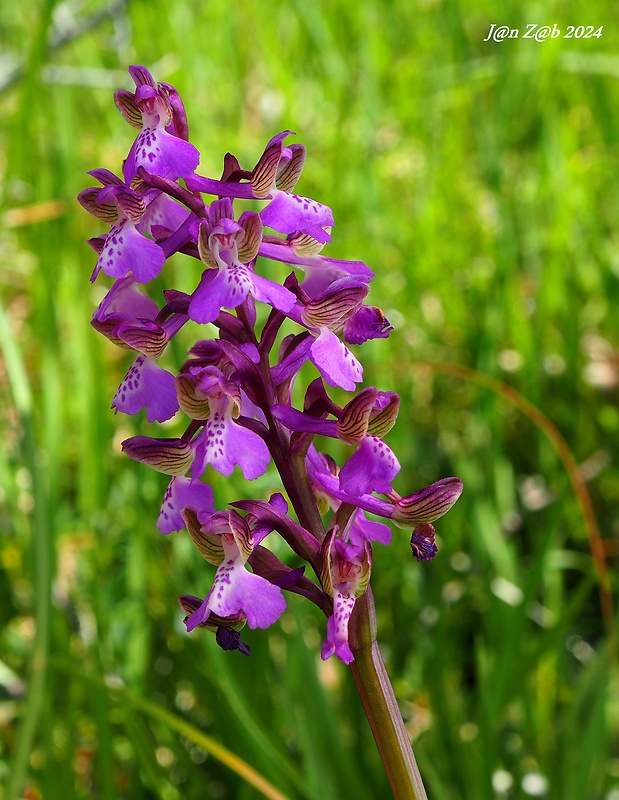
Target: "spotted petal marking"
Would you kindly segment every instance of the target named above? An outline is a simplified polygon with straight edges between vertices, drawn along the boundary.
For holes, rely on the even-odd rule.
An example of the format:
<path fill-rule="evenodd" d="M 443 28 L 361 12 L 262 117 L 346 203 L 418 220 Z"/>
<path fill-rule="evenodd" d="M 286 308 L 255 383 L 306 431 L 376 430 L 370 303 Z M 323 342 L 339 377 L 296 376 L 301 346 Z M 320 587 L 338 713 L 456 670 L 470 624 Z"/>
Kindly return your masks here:
<path fill-rule="evenodd" d="M 131 221 L 125 218 L 113 225 L 106 239 L 105 244 L 97 262 L 96 271 L 101 270 L 110 277 L 117 278 L 123 278 L 131 271 L 136 281 L 140 283 L 148 282 L 157 276 L 161 270 L 165 261 L 165 256 L 162 249 L 154 242 L 140 235 Z"/>
<path fill-rule="evenodd" d="M 202 473 L 209 462 L 215 470 L 224 475 L 229 475 L 233 472 L 235 465 L 239 465 L 246 480 L 253 480 L 265 472 L 270 462 L 270 455 L 267 447 L 261 437 L 251 431 L 236 424 L 228 415 L 213 409 L 215 403 L 211 403 L 212 414 L 206 424 L 196 447 L 196 465 L 194 469 L 194 477 Z"/>
<path fill-rule="evenodd" d="M 199 164 L 200 156 L 198 150 L 190 143 L 166 132 L 162 124 L 154 125 L 144 125 L 134 142 L 123 168 L 123 173 L 126 183 L 130 183 L 141 165 L 150 173 L 173 180 L 192 174 Z"/>
<path fill-rule="evenodd" d="M 323 328 L 319 336 L 312 344 L 310 350 L 310 359 L 319 370 L 328 384 L 332 386 L 338 386 L 348 391 L 354 391 L 356 383 L 361 382 L 363 374 L 363 368 L 359 361 L 329 328 Z"/>
<path fill-rule="evenodd" d="M 331 241 L 331 236 L 324 228 L 331 228 L 334 224 L 332 212 L 329 207 L 303 196 L 277 191 L 275 198 L 260 212 L 263 224 L 283 234 L 288 234 L 298 231 L 308 234 L 321 243 Z"/>
<path fill-rule="evenodd" d="M 350 664 L 354 658 L 348 642 L 348 625 L 355 603 L 355 597 L 350 594 L 336 591 L 334 595 L 334 613 L 327 621 L 327 635 L 321 650 L 321 657 L 324 661 L 335 654 L 344 664 Z"/>
<path fill-rule="evenodd" d="M 174 531 L 182 530 L 185 526 L 185 522 L 180 512 L 188 508 L 198 511 L 213 513 L 215 509 L 213 492 L 209 484 L 176 475 L 171 481 L 164 495 L 157 523 L 157 529 L 164 534 L 168 534 Z"/>
<path fill-rule="evenodd" d="M 189 309 L 189 317 L 195 321 L 203 324 L 214 321 L 222 308 L 235 308 L 241 304 L 251 289 L 253 284 L 246 267 L 240 264 L 234 264 L 220 270 L 213 278 L 212 271 L 206 271 L 200 284 L 193 294 Z"/>
<path fill-rule="evenodd" d="M 155 361 L 143 355 L 139 355 L 121 383 L 113 399 L 112 408 L 127 414 L 137 414 L 142 408 L 146 409 L 148 422 L 163 422 L 173 417 L 179 407 L 176 395 L 174 376 L 157 365 Z"/>

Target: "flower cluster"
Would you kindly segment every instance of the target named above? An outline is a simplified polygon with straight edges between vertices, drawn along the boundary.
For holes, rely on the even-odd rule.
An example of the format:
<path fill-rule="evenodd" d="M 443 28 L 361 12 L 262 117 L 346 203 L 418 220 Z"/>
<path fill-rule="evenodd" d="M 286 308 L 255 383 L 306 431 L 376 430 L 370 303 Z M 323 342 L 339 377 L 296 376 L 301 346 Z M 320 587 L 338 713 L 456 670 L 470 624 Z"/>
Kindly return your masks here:
<path fill-rule="evenodd" d="M 328 617 L 322 658 L 334 655 L 347 664 L 354 660 L 347 629 L 356 601 L 369 587 L 373 542 L 390 543 L 391 527 L 366 517 L 367 512 L 411 530 L 411 550 L 418 560 L 432 559 L 436 552 L 433 522 L 453 505 L 462 491 L 461 480 L 452 476 L 402 498 L 391 486 L 401 467 L 384 438 L 397 420 L 399 395 L 369 387 L 356 391 L 363 378 L 363 367 L 349 346 L 388 336 L 392 329 L 381 310 L 365 303 L 373 273 L 363 262 L 332 259 L 321 254 L 334 226 L 331 208 L 293 192 L 306 160 L 302 144 L 288 144 L 290 130 L 271 138 L 252 170 L 243 169 L 235 157 L 227 153 L 220 180 L 199 175 L 200 152 L 190 143 L 185 108 L 175 88 L 155 81 L 143 66 L 129 69 L 136 91 L 116 91 L 115 105 L 138 134 L 123 165 L 122 178 L 102 168 L 89 173 L 101 185 L 81 191 L 78 201 L 109 228 L 108 232 L 89 242 L 99 256 L 91 280 L 103 273 L 115 281 L 93 315 L 92 325 L 119 347 L 134 351 L 135 358 L 111 402 L 115 411 L 133 415 L 145 409 L 148 422 L 164 422 L 179 414 L 188 420 L 180 438 L 133 436 L 121 445 L 128 456 L 170 476 L 156 526 L 164 534 L 185 530 L 201 556 L 217 567 L 213 584 L 204 599 L 186 595 L 180 598 L 188 629 L 211 628 L 222 648 L 250 652 L 238 633 L 242 627 L 267 628 L 285 611 L 284 590 L 301 594 L 319 606 Z M 208 468 L 229 476 L 237 465 L 247 481 L 260 477 L 272 462 L 280 474 L 283 491 L 266 500 L 244 499 L 218 511 L 208 481 Z M 190 294 L 168 288 L 158 304 L 140 288 L 159 276 L 168 258 L 177 253 L 185 253 L 195 267 L 195 290 Z M 187 321 L 215 326 L 219 338 L 196 341 L 176 375 L 162 368 L 157 361 Z M 316 580 L 285 564 L 262 543 L 273 531 L 281 535 L 300 560 L 312 568 Z M 353 449 L 341 467 L 314 446 L 315 436 L 336 438 Z M 302 410 L 293 406 L 294 382 L 307 361 L 319 375 L 305 388 Z M 294 268 L 280 285 L 260 274 L 265 259 Z M 342 408 L 331 399 L 325 385 L 355 393 Z M 237 209 L 246 200 L 261 211 Z M 268 314 L 258 314 L 257 303 L 268 306 Z"/>

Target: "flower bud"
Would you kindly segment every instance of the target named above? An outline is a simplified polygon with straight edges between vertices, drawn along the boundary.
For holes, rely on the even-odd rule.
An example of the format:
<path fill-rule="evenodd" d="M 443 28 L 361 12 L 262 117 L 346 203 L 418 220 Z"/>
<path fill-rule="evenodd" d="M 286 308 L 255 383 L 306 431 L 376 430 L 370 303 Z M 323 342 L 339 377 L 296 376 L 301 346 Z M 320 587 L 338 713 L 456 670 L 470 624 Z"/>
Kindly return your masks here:
<path fill-rule="evenodd" d="M 446 513 L 456 502 L 463 490 L 462 481 L 456 477 L 447 477 L 433 484 L 406 497 L 401 498 L 395 502 L 392 519 L 399 527 L 412 528 L 432 522 Z"/>
<path fill-rule="evenodd" d="M 210 563 L 219 566 L 222 562 L 224 558 L 224 552 L 220 536 L 208 532 L 200 522 L 198 515 L 193 509 L 186 508 L 181 511 L 181 515 L 194 545 L 201 556 Z"/>
<path fill-rule="evenodd" d="M 370 415 L 375 403 L 377 392 L 373 387 L 368 387 L 356 395 L 344 408 L 342 414 L 335 425 L 338 438 L 347 443 L 353 445 L 358 444 L 368 432 L 368 426 Z"/>
<path fill-rule="evenodd" d="M 122 451 L 136 461 L 147 464 L 160 472 L 170 475 L 184 475 L 192 464 L 194 457 L 194 453 L 190 444 L 180 439 L 159 439 L 142 436 L 134 436 L 122 442 Z"/>
<path fill-rule="evenodd" d="M 331 328 L 342 322 L 354 313 L 360 306 L 368 291 L 368 285 L 346 285 L 341 288 L 327 292 L 318 299 L 310 301 L 305 307 L 302 313 L 302 322 L 309 327 L 320 328 L 325 326 Z"/>
<path fill-rule="evenodd" d="M 418 561 L 425 561 L 432 560 L 435 556 L 438 550 L 435 540 L 435 530 L 432 524 L 427 523 L 414 528 L 410 542 L 412 553 Z"/>
<path fill-rule="evenodd" d="M 356 598 L 362 595 L 366 590 L 370 580 L 372 561 L 370 542 L 364 541 L 362 545 L 349 544 L 336 537 L 336 532 L 333 528 L 328 534 L 321 547 L 320 556 L 320 577 L 324 590 L 333 597 L 336 592 L 344 593 Z"/>
<path fill-rule="evenodd" d="M 400 398 L 398 394 L 394 392 L 378 392 L 376 398 L 373 408 L 370 414 L 367 433 L 374 436 L 382 438 L 389 432 L 396 422 L 399 410 Z"/>

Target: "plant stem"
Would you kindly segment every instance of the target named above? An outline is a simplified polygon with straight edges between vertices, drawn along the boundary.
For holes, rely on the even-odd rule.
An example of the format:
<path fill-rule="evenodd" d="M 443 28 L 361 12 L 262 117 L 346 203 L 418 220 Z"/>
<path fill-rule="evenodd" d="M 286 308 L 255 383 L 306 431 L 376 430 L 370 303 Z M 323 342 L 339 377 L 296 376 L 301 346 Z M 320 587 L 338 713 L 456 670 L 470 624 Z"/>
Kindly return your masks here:
<path fill-rule="evenodd" d="M 370 587 L 357 601 L 349 623 L 349 643 L 355 658 L 350 667 L 391 786 L 395 800 L 428 800 L 412 748 L 378 644 L 374 603 Z M 290 437 L 271 413 L 271 398 L 276 396 L 268 361 L 268 348 L 261 351 L 261 367 L 265 383 L 270 389 L 270 397 L 265 397 L 262 406 L 270 433 L 268 446 L 283 483 L 301 524 L 321 542 L 326 532 L 308 477 L 305 461 L 305 451 L 292 454 L 290 446 Z M 342 503 L 335 518 L 342 530 L 346 526 L 355 507 Z M 304 555 L 320 577 L 319 553 L 308 553 Z M 252 329 L 244 310 L 236 312 L 248 330 Z M 265 341 L 272 345 L 274 338 Z"/>
<path fill-rule="evenodd" d="M 355 608 L 349 624 L 349 642 L 355 658 L 350 667 L 388 777 L 395 800 L 428 800 L 400 710 L 377 642 L 375 611 L 370 588 L 356 601 Z"/>

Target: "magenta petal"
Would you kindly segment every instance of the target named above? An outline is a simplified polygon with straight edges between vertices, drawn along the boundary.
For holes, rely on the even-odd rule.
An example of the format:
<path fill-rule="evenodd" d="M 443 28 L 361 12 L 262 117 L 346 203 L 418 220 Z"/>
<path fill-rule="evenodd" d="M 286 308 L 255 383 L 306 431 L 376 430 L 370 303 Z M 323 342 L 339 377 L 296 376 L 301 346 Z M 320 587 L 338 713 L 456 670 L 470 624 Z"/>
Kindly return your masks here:
<path fill-rule="evenodd" d="M 313 341 L 312 337 L 308 335 L 300 344 L 296 346 L 288 356 L 279 364 L 272 368 L 272 377 L 276 387 L 290 378 L 298 372 L 310 356 Z"/>
<path fill-rule="evenodd" d="M 135 225 L 125 218 L 112 226 L 108 235 L 105 240 L 105 244 L 97 262 L 96 270 L 100 269 L 110 277 L 124 278 L 130 271 L 136 282 L 145 283 L 157 277 L 162 268 L 165 261 L 165 256 L 161 248 L 153 241 L 144 237 L 136 230 Z"/>
<path fill-rule="evenodd" d="M 335 420 L 325 420 L 300 411 L 292 407 L 284 404 L 275 404 L 272 408 L 273 416 L 289 429 L 296 432 L 308 432 L 333 438 L 337 438 L 337 424 Z"/>
<path fill-rule="evenodd" d="M 255 274 L 252 274 L 252 281 L 253 285 L 252 292 L 253 296 L 258 300 L 271 306 L 276 309 L 285 313 L 291 310 L 295 304 L 296 299 L 294 294 L 284 287 Z"/>
<path fill-rule="evenodd" d="M 196 440 L 196 456 L 193 476 L 198 477 L 202 474 L 207 464 L 211 464 L 214 469 L 224 475 L 230 475 L 236 465 L 240 466 L 246 480 L 253 480 L 265 472 L 270 462 L 270 455 L 266 445 L 259 435 L 237 424 L 230 419 L 218 416 L 208 420 L 202 432 Z"/>
<path fill-rule="evenodd" d="M 371 494 L 355 495 L 350 494 L 340 489 L 339 478 L 322 470 L 317 469 L 313 474 L 313 478 L 317 484 L 323 488 L 326 494 L 335 499 L 355 506 L 371 513 L 388 518 L 392 518 L 394 511 L 394 504 L 376 497 Z"/>
<path fill-rule="evenodd" d="M 314 292 L 308 292 L 312 298 L 325 288 L 336 279 L 349 275 L 363 281 L 368 282 L 374 277 L 374 273 L 362 262 L 354 261 L 347 261 L 328 258 L 320 255 L 300 255 L 284 240 L 279 242 L 263 241 L 260 245 L 258 253 L 263 257 L 297 266 L 310 271 L 310 274 L 316 273 L 321 276 L 327 276 L 323 281 L 321 277 L 320 287 Z M 307 284 L 304 280 L 303 287 Z"/>
<path fill-rule="evenodd" d="M 158 226 L 166 229 L 170 231 L 176 231 L 187 219 L 191 213 L 186 207 L 175 201 L 168 195 L 161 191 L 156 197 L 147 207 L 145 212 L 137 226 L 139 232 L 152 234 L 153 227 Z"/>
<path fill-rule="evenodd" d="M 159 311 L 157 304 L 139 290 L 137 283 L 131 276 L 116 281 L 97 308 L 92 318 L 103 322 L 110 314 L 118 314 L 118 322 L 122 316 L 128 321 L 132 321 L 138 318 L 149 320 L 154 320 Z"/>
<path fill-rule="evenodd" d="M 208 269 L 203 272 L 200 282 L 191 297 L 188 312 L 190 318 L 196 322 L 203 324 L 214 321 L 217 317 L 221 309 L 220 299 L 218 294 L 211 291 L 211 286 L 219 276 L 220 273 L 214 269 Z"/>
<path fill-rule="evenodd" d="M 364 541 L 376 541 L 387 546 L 391 541 L 392 537 L 392 531 L 387 525 L 379 522 L 368 520 L 363 512 L 360 510 L 356 513 L 354 521 L 348 532 L 351 544 L 358 546 L 362 545 Z"/>
<path fill-rule="evenodd" d="M 362 381 L 363 369 L 360 363 L 347 347 L 343 344 L 335 334 L 327 328 L 323 328 L 320 334 L 310 347 L 310 359 L 319 370 L 329 385 L 342 388 L 348 391 L 354 391 L 356 383 Z"/>
<path fill-rule="evenodd" d="M 149 173 L 173 180 L 191 175 L 199 164 L 200 156 L 199 151 L 190 143 L 168 133 L 161 127 L 143 127 L 135 141 L 124 164 L 123 173 L 126 183 L 130 184 L 139 167 L 143 166 Z"/>
<path fill-rule="evenodd" d="M 248 572 L 240 561 L 229 559 L 218 568 L 213 587 L 200 607 L 187 619 L 187 630 L 190 631 L 208 619 L 211 612 L 223 617 L 233 616 L 242 613 L 247 617 L 247 623 L 250 628 L 267 628 L 279 618 L 286 608 L 286 604 L 281 589 L 255 574 Z"/>
<path fill-rule="evenodd" d="M 140 355 L 135 360 L 115 394 L 112 405 L 116 412 L 120 411 L 127 414 L 137 414 L 142 408 L 146 408 L 148 422 L 163 422 L 171 418 L 179 409 L 174 376 L 157 365 L 153 359 Z"/>
<path fill-rule="evenodd" d="M 281 589 L 259 576 L 249 572 L 243 566 L 237 566 L 230 577 L 230 583 L 226 585 L 225 590 L 219 594 L 217 584 L 213 588 L 210 601 L 211 610 L 221 616 L 230 616 L 243 611 L 247 617 L 247 623 L 250 628 L 267 628 L 279 618 L 286 608 L 286 604 Z"/>
<path fill-rule="evenodd" d="M 215 509 L 213 492 L 210 486 L 200 481 L 175 475 L 170 482 L 163 499 L 157 523 L 157 529 L 162 533 L 167 534 L 185 528 L 185 523 L 181 515 L 181 511 L 186 508 L 190 508 L 195 511 L 210 514 L 214 513 Z M 205 521 L 201 517 L 201 522 Z"/>
<path fill-rule="evenodd" d="M 299 231 L 308 234 L 321 243 L 329 242 L 332 238 L 323 228 L 333 227 L 334 223 L 332 212 L 330 208 L 305 197 L 280 191 L 276 193 L 274 199 L 264 208 L 260 214 L 263 224 L 281 233 L 288 234 Z"/>
<path fill-rule="evenodd" d="M 266 445 L 262 438 L 253 432 L 235 423 L 231 423 L 228 438 L 228 445 L 231 451 L 234 452 L 235 462 L 239 465 L 244 476 L 248 480 L 252 480 L 264 474 L 271 460 L 270 454 Z"/>
<path fill-rule="evenodd" d="M 340 474 L 340 487 L 342 491 L 355 496 L 375 492 L 382 494 L 388 494 L 392 489 L 391 483 L 400 470 L 400 465 L 392 450 L 378 437 L 365 436 L 355 452 L 342 468 Z"/>
<path fill-rule="evenodd" d="M 355 659 L 348 642 L 348 624 L 355 602 L 355 598 L 336 591 L 334 598 L 334 613 L 327 621 L 327 636 L 321 650 L 321 658 L 325 660 L 335 654 L 344 664 L 349 664 Z"/>

